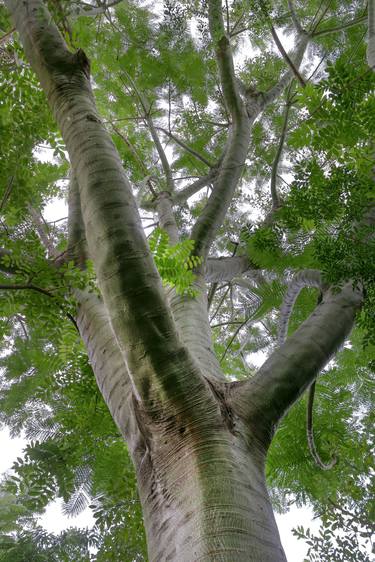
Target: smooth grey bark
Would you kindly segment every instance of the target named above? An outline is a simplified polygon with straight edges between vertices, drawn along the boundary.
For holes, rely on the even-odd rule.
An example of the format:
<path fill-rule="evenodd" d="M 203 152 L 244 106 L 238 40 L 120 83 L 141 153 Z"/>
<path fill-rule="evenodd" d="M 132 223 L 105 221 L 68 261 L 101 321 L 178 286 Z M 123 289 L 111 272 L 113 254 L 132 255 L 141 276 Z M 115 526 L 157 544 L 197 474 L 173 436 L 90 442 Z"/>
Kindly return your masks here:
<path fill-rule="evenodd" d="M 85 229 L 83 219 L 79 191 L 79 187 L 77 179 L 73 171 L 72 170 L 69 184 L 68 201 L 68 247 L 67 251 L 68 259 L 73 261 L 79 267 L 83 269 L 88 258 L 88 253 Z"/>
<path fill-rule="evenodd" d="M 283 74 L 277 84 L 276 84 L 265 93 L 261 102 L 261 111 L 276 100 L 290 83 L 294 77 L 294 73 L 293 70 L 289 70 Z M 296 46 L 294 54 L 290 57 L 293 63 L 294 67 L 298 70 L 302 62 L 305 53 L 311 38 L 307 32 L 304 30 L 298 34 Z"/>
<path fill-rule="evenodd" d="M 159 221 L 159 225 L 162 229 L 166 231 L 169 237 L 170 244 L 173 245 L 177 244 L 179 240 L 179 234 L 174 215 L 172 207 L 172 198 L 170 192 L 165 191 L 158 194 L 156 198 L 156 210 L 158 217 Z"/>
<path fill-rule="evenodd" d="M 222 13 L 221 0 L 208 0 L 208 16 L 210 32 L 215 50 L 221 84 L 226 105 L 230 113 L 232 122 L 230 133 L 230 139 L 216 177 L 213 190 L 203 211 L 197 220 L 192 230 L 191 237 L 195 242 L 195 254 L 206 258 L 215 235 L 222 223 L 244 168 L 250 139 L 251 126 L 254 121 L 249 119 L 246 106 L 241 97 L 235 74 L 230 40 L 225 31 Z"/>
<path fill-rule="evenodd" d="M 323 290 L 329 288 L 324 284 L 321 272 L 318 270 L 307 269 L 301 271 L 296 274 L 288 285 L 287 291 L 284 297 L 280 312 L 280 316 L 278 334 L 278 339 L 279 345 L 283 344 L 286 338 L 290 316 L 295 302 L 299 294 L 304 287 L 314 287 Z"/>
<path fill-rule="evenodd" d="M 221 0 L 209 0 L 208 5 L 208 17 L 211 37 L 214 45 L 221 84 L 225 102 L 231 117 L 231 125 L 227 145 L 219 165 L 217 175 L 213 183 L 213 190 L 202 213 L 198 218 L 191 232 L 191 237 L 196 243 L 195 253 L 206 258 L 215 235 L 223 221 L 240 179 L 245 165 L 249 145 L 252 126 L 258 115 L 277 99 L 293 79 L 301 64 L 310 40 L 309 34 L 303 30 L 298 35 L 295 52 L 289 57 L 294 69 L 284 73 L 276 84 L 264 93 L 248 88 L 239 81 L 235 74 L 230 39 L 226 33 L 222 13 Z"/>
<path fill-rule="evenodd" d="M 174 192 L 173 200 L 174 204 L 184 203 L 191 197 L 197 193 L 206 186 L 211 184 L 217 174 L 217 169 L 213 168 L 208 175 L 201 178 L 192 183 L 179 191 Z"/>
<path fill-rule="evenodd" d="M 298 17 L 296 11 L 293 0 L 288 0 L 288 5 L 292 20 L 295 28 L 298 33 L 302 32 L 303 29 L 300 22 Z"/>
<path fill-rule="evenodd" d="M 114 0 L 107 2 L 97 2 L 97 7 L 93 6 L 90 8 L 87 2 L 86 4 L 77 1 L 73 1 L 70 10 L 70 14 L 74 17 L 84 16 L 89 17 L 94 17 L 101 14 L 105 13 L 108 9 L 117 5 L 121 3 L 124 0 Z"/>
<path fill-rule="evenodd" d="M 203 276 L 197 276 L 194 283 L 193 287 L 196 292 L 196 296 L 192 298 L 187 296 L 176 294 L 175 289 L 170 289 L 168 296 L 173 316 L 182 341 L 188 348 L 207 379 L 213 380 L 225 381 L 226 379 L 223 373 L 213 348 L 211 331 L 207 311 L 208 307 L 205 282 Z"/>
<path fill-rule="evenodd" d="M 230 281 L 234 278 L 244 274 L 249 274 L 250 277 L 252 272 L 258 271 L 255 265 L 251 263 L 250 259 L 246 256 L 234 256 L 230 257 L 208 258 L 205 265 L 205 269 L 204 273 L 206 281 L 210 283 L 217 282 L 221 283 Z"/>

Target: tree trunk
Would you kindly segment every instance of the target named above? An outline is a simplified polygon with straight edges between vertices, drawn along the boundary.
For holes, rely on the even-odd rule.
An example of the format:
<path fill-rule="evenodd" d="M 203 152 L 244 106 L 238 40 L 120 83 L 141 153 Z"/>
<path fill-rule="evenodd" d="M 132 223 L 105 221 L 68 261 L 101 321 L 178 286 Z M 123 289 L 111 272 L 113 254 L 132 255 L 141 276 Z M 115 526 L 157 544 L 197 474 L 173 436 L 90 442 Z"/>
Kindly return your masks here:
<path fill-rule="evenodd" d="M 219 562 L 285 562 L 286 558 L 282 548 L 265 482 L 264 471 L 265 453 L 256 441 L 244 437 L 239 423 L 229 418 L 218 427 L 213 428 L 209 420 L 196 427 L 179 424 L 173 419 L 161 427 L 152 429 L 152 442 L 144 457 L 136 468 L 148 544 L 150 562 L 178 561 L 183 562 L 214 561 Z"/>
<path fill-rule="evenodd" d="M 217 406 L 213 414 L 209 409 L 197 420 L 189 421 L 181 412 L 178 416 L 167 408 L 158 419 L 151 419 L 123 389 L 128 385 L 126 370 L 103 304 L 97 296 L 89 293 L 76 292 L 81 304 L 77 320 L 100 389 L 111 413 L 126 441 L 136 469 L 138 487 L 142 504 L 150 561 L 196 562 L 201 561 L 268 561 L 277 562 L 286 560 L 281 544 L 266 486 L 264 472 L 266 449 L 252 433 L 233 407 L 237 397 L 237 385 L 221 382 L 214 377 L 209 384 Z M 185 307 L 185 322 L 189 322 L 189 307 Z M 184 309 L 180 302 L 179 313 Z M 207 350 L 207 356 L 211 356 L 211 350 Z"/>
<path fill-rule="evenodd" d="M 148 541 L 150 562 L 243 562 L 280 562 L 286 560 L 280 541 L 265 483 L 264 468 L 267 449 L 277 424 L 288 409 L 311 383 L 350 330 L 363 296 L 349 284 L 339 293 L 327 293 L 316 311 L 282 347 L 275 351 L 256 376 L 240 383 L 226 382 L 212 348 L 203 277 L 196 278 L 197 296 L 193 299 L 170 294 L 167 300 L 146 240 L 136 204 L 120 158 L 97 112 L 90 85 L 88 61 L 82 51 L 73 54 L 67 49 L 42 0 L 6 0 L 28 57 L 38 76 L 60 128 L 70 155 L 76 186 L 72 193 L 70 234 L 72 238 L 87 239 L 83 248 L 93 259 L 101 296 L 82 291 L 75 293 L 79 303 L 77 323 L 101 392 L 115 422 L 127 442 L 136 470 Z M 216 280 L 248 270 L 250 264 L 241 258 L 204 263 L 211 243 L 225 215 L 245 163 L 252 120 L 238 91 L 229 39 L 225 36 L 220 1 L 209 0 L 210 21 L 224 94 L 232 119 L 231 141 L 207 205 L 191 232 L 202 260 L 202 267 Z M 160 199 L 159 208 L 164 224 L 177 240 L 178 233 L 171 218 L 169 196 Z M 272 101 L 291 79 L 288 73 L 267 99 Z M 304 36 L 298 49 L 300 61 L 309 39 Z M 76 228 L 75 221 L 80 219 L 82 209 L 83 223 Z"/>

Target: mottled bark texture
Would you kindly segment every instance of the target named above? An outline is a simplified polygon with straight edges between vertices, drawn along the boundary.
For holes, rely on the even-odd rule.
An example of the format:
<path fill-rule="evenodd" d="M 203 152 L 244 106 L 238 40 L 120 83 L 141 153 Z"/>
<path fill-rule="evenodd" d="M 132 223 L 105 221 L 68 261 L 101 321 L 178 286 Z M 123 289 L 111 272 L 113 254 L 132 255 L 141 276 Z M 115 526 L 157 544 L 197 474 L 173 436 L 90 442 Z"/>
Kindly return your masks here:
<path fill-rule="evenodd" d="M 90 84 L 88 60 L 82 51 L 70 52 L 55 26 L 42 0 L 5 0 L 29 60 L 40 81 L 64 139 L 73 166 L 69 216 L 69 254 L 78 267 L 83 267 L 88 254 L 93 261 L 101 296 L 84 291 L 76 292 L 78 304 L 77 321 L 99 388 L 120 431 L 128 443 L 137 474 L 146 527 L 150 562 L 199 562 L 280 562 L 285 560 L 264 480 L 264 465 L 267 449 L 278 421 L 309 385 L 351 328 L 362 295 L 349 285 L 339 294 L 327 293 L 316 311 L 280 349 L 276 351 L 252 379 L 241 383 L 227 383 L 213 351 L 207 315 L 207 304 L 204 275 L 212 281 L 224 281 L 252 270 L 247 258 L 207 260 L 209 248 L 222 223 L 245 164 L 252 123 L 259 113 L 291 82 L 292 74 L 289 70 L 270 91 L 262 95 L 253 92 L 247 99 L 239 92 L 234 70 L 229 37 L 225 34 L 220 0 L 208 1 L 210 29 L 216 53 L 219 75 L 231 122 L 227 147 L 217 167 L 203 182 L 213 181 L 213 190 L 206 206 L 192 230 L 197 252 L 203 258 L 201 272 L 196 281 L 197 296 L 189 298 L 165 293 L 146 241 L 135 201 L 120 158 L 97 112 Z M 161 222 L 174 242 L 179 238 L 172 207 L 182 195 L 170 192 L 159 195 L 154 204 Z M 298 69 L 309 39 L 299 28 L 301 36 L 293 63 Z"/>

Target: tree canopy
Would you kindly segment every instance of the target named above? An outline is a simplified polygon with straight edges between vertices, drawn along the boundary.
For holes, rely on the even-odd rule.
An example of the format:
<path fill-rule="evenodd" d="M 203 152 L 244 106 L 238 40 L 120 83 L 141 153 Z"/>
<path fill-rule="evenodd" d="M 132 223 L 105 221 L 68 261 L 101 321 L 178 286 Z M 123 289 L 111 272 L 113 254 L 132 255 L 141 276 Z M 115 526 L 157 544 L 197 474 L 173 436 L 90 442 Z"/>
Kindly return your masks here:
<path fill-rule="evenodd" d="M 145 2 L 48 0 L 47 5 L 72 54 L 84 52 L 90 62 L 93 90 L 100 117 L 113 139 L 140 210 L 143 227 L 166 290 L 190 298 L 198 294 L 196 272 L 204 266 L 208 285 L 209 317 L 216 357 L 229 380 L 244 380 L 256 374 L 258 352 L 266 357 L 280 345 L 279 330 L 292 334 L 316 307 L 321 288 L 307 272 L 321 271 L 321 283 L 338 291 L 349 281 L 363 289 L 365 297 L 352 334 L 317 379 L 313 412 L 315 445 L 324 464 L 336 459 L 332 470 L 321 470 L 310 453 L 306 433 L 307 396 L 298 401 L 282 420 L 267 456 L 267 478 L 275 508 L 283 512 L 293 503 L 312 506 L 325 525 L 319 539 L 300 529 L 295 532 L 308 540 L 310 561 L 370 560 L 364 545 L 371 533 L 370 485 L 372 408 L 371 385 L 375 368 L 375 239 L 373 235 L 374 175 L 375 75 L 367 59 L 368 5 L 359 1 L 288 1 L 236 0 L 223 3 L 223 19 L 229 43 L 213 47 L 214 28 L 207 16 L 207 1 L 164 0 L 153 7 Z M 95 295 L 100 292 L 83 233 L 76 230 L 74 218 L 46 222 L 42 213 L 49 201 L 74 197 L 72 172 L 64 143 L 46 102 L 46 98 L 26 58 L 5 6 L 0 3 L 0 128 L 1 132 L 0 185 L 0 317 L 1 351 L 0 420 L 15 435 L 24 434 L 30 442 L 3 482 L 0 500 L 0 561 L 74 561 L 146 560 L 146 547 L 134 472 L 128 452 L 97 385 L 75 319 L 77 292 L 88 289 Z M 56 538 L 37 527 L 37 516 L 56 498 L 64 499 L 64 513 L 74 515 L 91 505 L 96 523 L 91 531 L 69 530 Z M 285 297 L 300 273 L 296 301 L 285 307 Z M 235 65 L 230 67 L 225 52 L 231 48 Z M 252 130 L 241 120 L 241 112 L 247 112 Z M 220 165 L 226 157 L 233 165 L 228 172 Z"/>

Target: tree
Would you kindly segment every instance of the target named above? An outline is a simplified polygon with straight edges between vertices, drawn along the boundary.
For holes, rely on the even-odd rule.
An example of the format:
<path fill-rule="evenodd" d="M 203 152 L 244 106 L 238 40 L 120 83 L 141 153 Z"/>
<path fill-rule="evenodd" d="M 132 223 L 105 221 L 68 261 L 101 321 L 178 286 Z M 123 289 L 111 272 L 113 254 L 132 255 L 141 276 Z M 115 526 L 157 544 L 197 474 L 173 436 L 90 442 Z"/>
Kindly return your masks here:
<path fill-rule="evenodd" d="M 6 11 L 2 8 L 2 67 L 7 85 L 0 109 L 5 136 L 1 177 L 6 179 L 2 202 L 2 328 L 8 352 L 2 360 L 6 373 L 2 391 L 3 419 L 17 431 L 24 428 L 33 440 L 7 484 L 7 492 L 17 494 L 26 508 L 39 511 L 58 494 L 72 513 L 93 496 L 101 539 L 98 560 L 141 559 L 142 545 L 126 551 L 123 522 L 131 531 L 137 497 L 126 498 L 127 449 L 134 464 L 150 560 L 285 561 L 266 486 L 265 463 L 276 504 L 281 489 L 319 504 L 326 495 L 337 500 L 337 482 L 353 477 L 341 489 L 346 502 L 359 500 L 368 465 L 369 406 L 367 392 L 374 330 L 373 187 L 374 74 L 366 65 L 364 37 L 368 15 L 359 2 L 331 3 L 247 2 L 165 2 L 163 14 L 152 13 L 137 2 L 56 2 L 4 0 L 24 50 L 18 45 Z M 321 467 L 306 464 L 302 444 L 301 401 L 287 415 L 350 334 L 357 316 L 358 325 L 351 342 L 321 380 L 321 408 L 335 396 L 335 416 L 327 409 L 316 444 L 312 445 L 311 402 L 309 412 L 309 441 L 316 460 L 323 448 Z M 40 212 L 48 199 L 64 190 L 69 167 L 69 213 L 67 230 L 45 223 Z M 40 142 L 54 147 L 57 162 L 43 164 L 34 155 Z M 274 349 L 258 371 L 248 364 L 250 352 Z M 303 292 L 288 323 L 295 292 L 287 287 L 318 285 L 320 293 Z M 281 325 L 292 334 L 278 346 L 276 317 L 285 293 Z M 368 63 L 373 68 L 374 6 L 370 1 Z M 287 454 L 302 464 L 293 474 L 286 474 Z M 320 474 L 332 454 L 338 459 L 332 473 Z M 287 31 L 296 38 L 290 54 L 282 44 Z M 287 168 L 294 175 L 291 186 L 281 175 Z M 157 225 L 147 240 L 150 216 Z M 253 51 L 247 58 L 245 38 L 251 41 Z M 363 368 L 354 374 L 353 355 Z M 258 217 L 249 218 L 252 205 Z"/>

